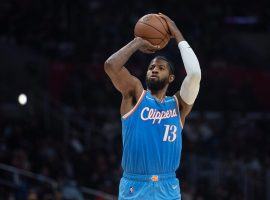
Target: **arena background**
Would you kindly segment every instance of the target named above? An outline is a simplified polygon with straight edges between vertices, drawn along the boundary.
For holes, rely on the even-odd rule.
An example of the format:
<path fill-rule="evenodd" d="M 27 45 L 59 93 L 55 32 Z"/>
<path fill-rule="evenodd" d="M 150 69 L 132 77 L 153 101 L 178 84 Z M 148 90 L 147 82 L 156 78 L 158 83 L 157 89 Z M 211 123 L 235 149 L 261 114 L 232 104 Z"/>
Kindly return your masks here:
<path fill-rule="evenodd" d="M 71 199 L 75 200 L 88 199 L 100 200 L 117 198 L 118 184 L 122 172 L 120 167 L 122 147 L 119 109 L 121 97 L 104 73 L 103 64 L 107 57 L 132 39 L 134 25 L 143 14 L 163 12 L 174 20 L 198 56 L 202 70 L 201 89 L 192 113 L 186 122 L 183 133 L 183 148 L 181 165 L 177 175 L 180 180 L 183 200 L 270 200 L 270 194 L 270 29 L 270 3 L 265 0 L 248 2 L 243 0 L 207 0 L 203 1 L 189 0 L 170 0 L 164 1 L 144 0 L 131 1 L 95 0 L 1 0 L 0 7 L 0 132 L 0 200 Z M 177 70 L 177 81 L 170 87 L 169 94 L 173 94 L 179 89 L 185 73 L 180 55 L 175 42 L 171 41 L 167 47 L 159 52 L 172 60 Z M 137 52 L 128 63 L 128 68 L 144 82 L 145 70 L 152 56 Z M 18 104 L 18 96 L 23 93 L 27 95 L 27 103 L 23 105 Z"/>

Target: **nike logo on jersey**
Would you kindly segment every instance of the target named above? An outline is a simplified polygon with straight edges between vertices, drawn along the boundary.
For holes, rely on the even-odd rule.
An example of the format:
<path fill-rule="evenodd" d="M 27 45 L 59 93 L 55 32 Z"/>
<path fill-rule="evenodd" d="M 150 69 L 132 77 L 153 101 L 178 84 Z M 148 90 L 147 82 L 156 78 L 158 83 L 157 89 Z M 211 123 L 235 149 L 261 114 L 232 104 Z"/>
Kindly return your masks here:
<path fill-rule="evenodd" d="M 179 186 L 176 185 L 172 185 L 172 187 L 174 190 Z"/>
<path fill-rule="evenodd" d="M 162 119 L 171 118 L 176 117 L 177 115 L 176 109 L 170 109 L 166 111 L 161 111 L 161 112 L 156 109 L 151 108 L 147 107 L 144 107 L 141 112 L 141 118 L 143 121 L 152 120 L 152 124 L 157 123 L 155 122 L 160 123 Z"/>

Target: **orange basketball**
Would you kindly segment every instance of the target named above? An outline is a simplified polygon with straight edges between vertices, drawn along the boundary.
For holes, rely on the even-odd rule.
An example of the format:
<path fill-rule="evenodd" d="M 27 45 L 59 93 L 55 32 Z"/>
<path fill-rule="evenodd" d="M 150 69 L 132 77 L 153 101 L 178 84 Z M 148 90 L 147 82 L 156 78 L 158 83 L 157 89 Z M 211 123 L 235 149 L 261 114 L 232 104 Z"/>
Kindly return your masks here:
<path fill-rule="evenodd" d="M 168 27 L 167 23 L 163 18 L 156 14 L 148 14 L 139 19 L 135 26 L 134 31 L 134 35 L 138 37 L 140 37 L 150 42 L 151 44 L 160 46 L 160 49 L 164 48 L 168 43 L 170 39 L 170 36 Z"/>

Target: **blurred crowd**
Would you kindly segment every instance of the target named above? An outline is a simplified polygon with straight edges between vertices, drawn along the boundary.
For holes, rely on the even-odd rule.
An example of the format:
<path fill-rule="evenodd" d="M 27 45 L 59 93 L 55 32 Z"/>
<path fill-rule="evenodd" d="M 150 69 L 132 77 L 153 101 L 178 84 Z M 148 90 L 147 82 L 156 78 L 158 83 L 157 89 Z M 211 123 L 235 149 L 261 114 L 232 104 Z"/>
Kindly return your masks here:
<path fill-rule="evenodd" d="M 121 97 L 105 75 L 103 68 L 103 63 L 109 55 L 133 38 L 133 28 L 137 20 L 146 13 L 163 12 L 173 18 L 193 48 L 199 59 L 203 73 L 201 89 L 193 112 L 186 122 L 183 134 L 183 156 L 178 174 L 181 184 L 183 200 L 194 200 L 215 199 L 222 200 L 267 199 L 267 186 L 270 187 L 269 169 L 270 165 L 269 130 L 270 88 L 265 86 L 269 83 L 270 44 L 269 3 L 265 1 L 247 3 L 243 0 L 231 1 L 217 1 L 209 0 L 201 2 L 195 1 L 132 1 L 128 3 L 124 1 L 80 0 L 76 1 L 66 0 L 3 0 L 0 4 L 0 21 L 3 28 L 0 32 L 0 62 L 2 70 L 0 90 L 3 95 L 0 99 L 0 162 L 55 179 L 59 183 L 56 189 L 47 185 L 33 184 L 29 179 L 22 179 L 19 185 L 9 186 L 0 180 L 0 199 L 83 199 L 79 186 L 85 186 L 116 195 L 118 191 L 118 185 L 122 172 L 120 165 L 122 149 L 120 116 L 119 108 Z M 169 89 L 169 96 L 178 90 L 185 75 L 182 62 L 176 45 L 173 41 L 161 52 L 175 63 L 177 79 Z M 146 67 L 151 57 L 137 52 L 127 65 L 130 71 L 144 81 Z M 17 88 L 25 90 L 29 98 L 28 104 L 21 108 L 13 99 L 17 95 L 9 88 Z M 0 172 L 3 178 L 9 177 L 6 172 Z M 20 69 L 26 72 L 18 75 Z M 13 66 L 14 61 L 20 63 Z"/>

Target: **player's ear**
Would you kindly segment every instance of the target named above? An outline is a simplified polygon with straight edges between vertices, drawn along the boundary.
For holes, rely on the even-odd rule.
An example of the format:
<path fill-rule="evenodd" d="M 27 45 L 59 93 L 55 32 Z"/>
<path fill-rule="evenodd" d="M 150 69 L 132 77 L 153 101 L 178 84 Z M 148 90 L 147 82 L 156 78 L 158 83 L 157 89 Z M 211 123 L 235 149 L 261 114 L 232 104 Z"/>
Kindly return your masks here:
<path fill-rule="evenodd" d="M 175 75 L 171 74 L 169 76 L 169 83 L 173 82 L 175 78 Z"/>

